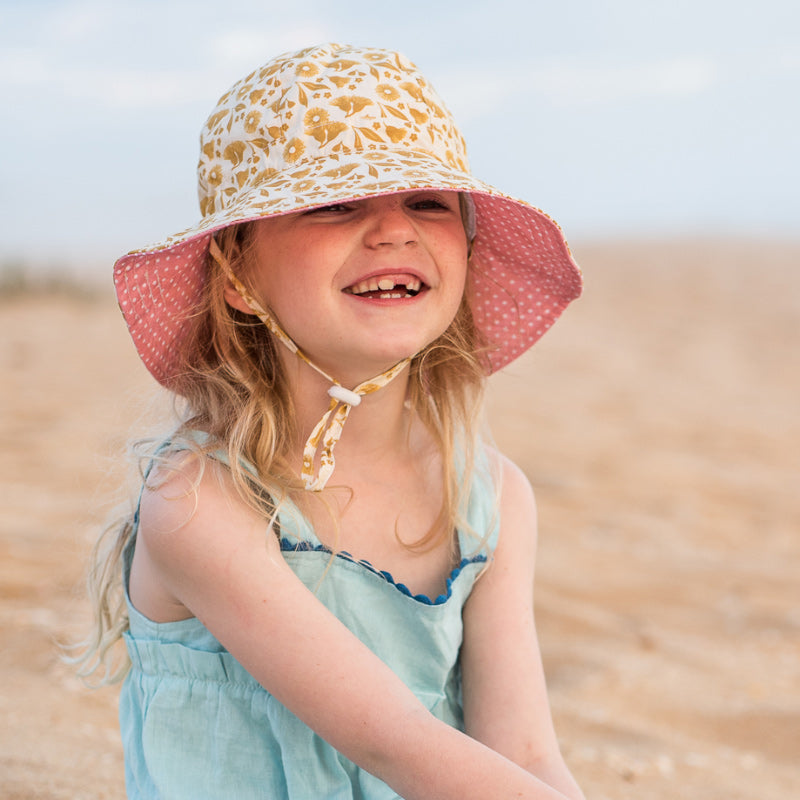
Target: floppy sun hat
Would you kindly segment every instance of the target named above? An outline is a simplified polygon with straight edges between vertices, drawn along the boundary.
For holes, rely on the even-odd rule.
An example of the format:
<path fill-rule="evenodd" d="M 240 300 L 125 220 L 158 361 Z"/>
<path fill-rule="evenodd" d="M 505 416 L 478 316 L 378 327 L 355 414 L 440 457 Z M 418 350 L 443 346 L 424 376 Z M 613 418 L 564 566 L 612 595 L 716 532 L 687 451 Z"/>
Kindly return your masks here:
<path fill-rule="evenodd" d="M 279 56 L 241 80 L 221 97 L 201 132 L 198 174 L 201 221 L 155 245 L 128 253 L 115 263 L 114 278 L 118 301 L 141 359 L 159 383 L 180 391 L 179 345 L 202 294 L 209 253 L 226 269 L 213 233 L 234 224 L 356 199 L 420 189 L 455 191 L 467 196 L 468 232 L 472 237 L 470 264 L 471 307 L 475 323 L 488 345 L 484 356 L 487 373 L 495 372 L 522 354 L 545 333 L 582 288 L 581 276 L 558 225 L 543 212 L 471 176 L 464 141 L 443 101 L 415 66 L 400 54 L 387 50 L 327 44 Z M 331 378 L 331 408 L 308 442 L 303 470 L 307 488 L 321 488 L 333 468 L 332 451 L 351 406 L 357 405 L 361 396 L 386 384 L 406 362 L 350 391 Z M 269 313 L 247 296 L 246 301 L 285 345 L 296 348 Z M 313 464 L 320 438 L 324 437 L 321 476 L 313 478 Z M 245 290 L 228 271 L 240 294 Z"/>
<path fill-rule="evenodd" d="M 504 194 L 469 174 L 464 140 L 444 104 L 417 68 L 400 54 L 384 50 L 327 44 L 279 56 L 234 85 L 220 100 L 201 131 L 198 171 L 201 221 L 155 245 L 128 253 L 115 263 L 114 278 L 119 303 L 140 356 L 157 381 L 170 388 L 177 376 L 176 347 L 203 290 L 206 262 L 213 233 L 233 224 L 353 199 L 418 189 L 435 189 L 469 193 L 474 204 L 475 234 L 471 255 L 472 309 L 475 322 L 490 346 L 486 355 L 488 372 L 496 372 L 528 349 L 581 292 L 581 276 L 558 225 L 540 210 Z"/>

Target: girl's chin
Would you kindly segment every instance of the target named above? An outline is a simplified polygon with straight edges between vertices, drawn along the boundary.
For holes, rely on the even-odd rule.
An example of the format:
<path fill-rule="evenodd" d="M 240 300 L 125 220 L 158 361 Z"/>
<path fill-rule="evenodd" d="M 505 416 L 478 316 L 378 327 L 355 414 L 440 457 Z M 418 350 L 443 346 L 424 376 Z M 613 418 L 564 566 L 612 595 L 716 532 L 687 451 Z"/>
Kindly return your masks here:
<path fill-rule="evenodd" d="M 379 353 L 373 352 L 354 355 L 342 360 L 321 358 L 317 361 L 309 354 L 310 360 L 338 381 L 351 388 L 358 384 L 376 377 L 405 359 L 413 357 L 418 351 L 424 347 L 418 349 L 402 348 L 394 348 L 383 350 Z"/>

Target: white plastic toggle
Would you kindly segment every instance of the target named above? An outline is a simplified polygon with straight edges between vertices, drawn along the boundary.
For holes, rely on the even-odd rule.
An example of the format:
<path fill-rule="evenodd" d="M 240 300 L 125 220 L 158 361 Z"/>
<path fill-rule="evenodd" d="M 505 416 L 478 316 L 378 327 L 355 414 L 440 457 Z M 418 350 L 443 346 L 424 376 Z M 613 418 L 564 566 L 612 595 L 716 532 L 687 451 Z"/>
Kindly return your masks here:
<path fill-rule="evenodd" d="M 359 405 L 362 399 L 360 395 L 337 384 L 333 384 L 328 390 L 329 396 L 341 402 L 354 407 Z"/>

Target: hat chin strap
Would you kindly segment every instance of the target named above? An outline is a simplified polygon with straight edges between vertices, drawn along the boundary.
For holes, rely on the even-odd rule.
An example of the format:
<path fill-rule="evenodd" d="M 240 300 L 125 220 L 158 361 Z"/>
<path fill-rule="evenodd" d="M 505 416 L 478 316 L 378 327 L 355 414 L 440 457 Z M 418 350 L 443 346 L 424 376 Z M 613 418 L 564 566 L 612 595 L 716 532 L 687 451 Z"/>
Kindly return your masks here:
<path fill-rule="evenodd" d="M 374 393 L 388 384 L 410 363 L 411 357 L 404 359 L 375 377 L 363 382 L 351 390 L 347 388 L 311 361 L 281 327 L 275 317 L 260 305 L 233 273 L 229 263 L 212 236 L 209 247 L 210 253 L 249 308 L 284 346 L 332 384 L 327 392 L 331 399 L 328 409 L 312 431 L 304 447 L 301 477 L 306 491 L 319 491 L 324 489 L 335 467 L 334 446 L 340 439 L 344 425 L 352 408 L 359 405 L 363 396 Z M 314 474 L 314 467 L 318 454 L 320 465 L 317 475 Z"/>

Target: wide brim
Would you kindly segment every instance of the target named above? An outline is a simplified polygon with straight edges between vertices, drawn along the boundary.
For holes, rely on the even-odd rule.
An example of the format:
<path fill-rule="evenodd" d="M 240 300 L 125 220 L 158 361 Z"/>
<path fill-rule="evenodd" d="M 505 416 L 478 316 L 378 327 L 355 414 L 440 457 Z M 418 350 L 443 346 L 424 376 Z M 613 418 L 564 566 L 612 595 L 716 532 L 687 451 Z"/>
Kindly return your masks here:
<path fill-rule="evenodd" d="M 559 226 L 546 213 L 422 152 L 376 150 L 360 154 L 307 160 L 286 171 L 268 176 L 237 194 L 236 200 L 209 212 L 197 224 L 154 245 L 128 253 L 115 263 L 114 280 L 119 304 L 141 359 L 159 383 L 173 389 L 176 385 L 179 343 L 203 290 L 209 242 L 215 232 L 234 224 L 305 210 L 322 205 L 419 189 L 465 192 L 472 196 L 475 207 L 476 235 L 470 262 L 473 316 L 488 346 L 484 359 L 489 373 L 499 370 L 523 353 L 549 329 L 567 305 L 581 294 L 582 277 Z"/>

